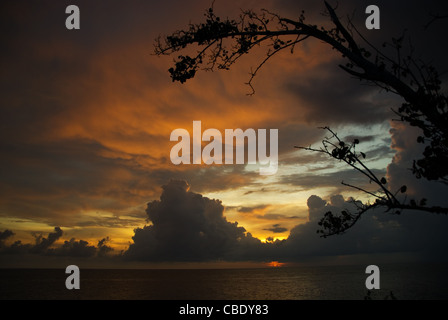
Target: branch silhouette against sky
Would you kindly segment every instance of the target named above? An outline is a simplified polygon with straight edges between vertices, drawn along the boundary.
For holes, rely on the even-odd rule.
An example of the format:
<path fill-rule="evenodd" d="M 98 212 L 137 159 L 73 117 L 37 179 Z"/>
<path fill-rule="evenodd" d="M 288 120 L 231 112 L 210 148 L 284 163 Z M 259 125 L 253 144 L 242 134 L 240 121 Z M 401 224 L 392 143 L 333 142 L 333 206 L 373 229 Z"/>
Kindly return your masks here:
<path fill-rule="evenodd" d="M 398 38 L 392 38 L 391 43 L 384 41 L 383 48 L 390 47 L 395 56 L 387 55 L 368 41 L 349 19 L 344 27 L 334 8 L 325 1 L 326 14 L 333 24 L 331 28 L 305 23 L 305 15 L 303 11 L 296 21 L 265 10 L 258 13 L 251 10 L 242 11 L 238 19 L 221 18 L 215 14 L 213 7 L 209 8 L 205 15 L 205 23 L 191 24 L 184 30 L 179 30 L 168 36 L 156 39 L 155 50 L 156 55 L 171 55 L 190 47 L 200 47 L 193 55 L 179 55 L 169 70 L 172 80 L 184 83 L 195 76 L 199 70 L 228 70 L 244 55 L 249 54 L 251 50 L 262 45 L 266 46 L 265 58 L 250 73 L 250 77 L 247 83 L 251 90 L 250 95 L 256 93 L 252 82 L 260 69 L 277 53 L 284 50 L 289 50 L 293 53 L 296 46 L 310 38 L 314 38 L 322 41 L 341 54 L 347 63 L 338 65 L 344 71 L 355 78 L 402 97 L 404 101 L 400 107 L 392 110 L 397 120 L 422 130 L 415 143 L 425 144 L 423 158 L 414 161 L 412 171 L 416 178 L 448 183 L 448 99 L 441 91 L 441 81 L 436 69 L 422 61 L 413 57 L 413 47 L 406 53 L 404 49 L 405 34 Z M 398 191 L 389 190 L 386 179 L 375 176 L 363 162 L 364 154 L 355 152 L 356 140 L 349 144 L 341 140 L 330 128 L 326 128 L 333 136 L 323 141 L 323 148 L 304 147 L 308 151 L 322 152 L 337 160 L 343 161 L 354 169 L 363 174 L 378 187 L 379 191 L 369 191 L 353 185 L 346 185 L 373 196 L 376 200 L 370 204 L 360 204 L 356 213 L 344 211 L 337 217 L 330 212 L 318 224 L 324 228 L 320 232 L 325 236 L 342 233 L 353 226 L 366 211 L 379 207 L 385 207 L 386 211 L 397 214 L 405 210 L 421 210 L 429 212 L 447 214 L 448 209 L 437 206 L 427 206 L 427 199 L 398 200 L 397 193 L 406 193 L 407 187 L 403 185 Z"/>

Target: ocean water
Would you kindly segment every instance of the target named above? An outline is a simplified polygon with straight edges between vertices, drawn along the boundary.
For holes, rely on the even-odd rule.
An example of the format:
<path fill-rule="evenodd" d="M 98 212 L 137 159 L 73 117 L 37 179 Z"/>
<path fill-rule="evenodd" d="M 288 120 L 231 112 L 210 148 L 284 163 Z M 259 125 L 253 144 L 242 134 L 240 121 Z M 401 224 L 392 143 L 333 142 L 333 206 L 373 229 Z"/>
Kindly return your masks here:
<path fill-rule="evenodd" d="M 364 266 L 355 266 L 288 267 L 245 269 L 194 269 L 172 270 L 112 269 L 80 269 L 80 290 L 69 290 L 65 288 L 66 270 L 52 269 L 0 269 L 0 299 L 21 299 L 58 300 L 72 299 L 95 300 L 359 300 L 364 299 L 367 293 L 365 282 L 367 275 Z M 380 290 L 372 290 L 371 298 L 382 299 L 392 293 L 398 300 L 448 299 L 448 280 L 446 264 L 396 265 L 381 265 L 380 282 L 381 286 Z"/>

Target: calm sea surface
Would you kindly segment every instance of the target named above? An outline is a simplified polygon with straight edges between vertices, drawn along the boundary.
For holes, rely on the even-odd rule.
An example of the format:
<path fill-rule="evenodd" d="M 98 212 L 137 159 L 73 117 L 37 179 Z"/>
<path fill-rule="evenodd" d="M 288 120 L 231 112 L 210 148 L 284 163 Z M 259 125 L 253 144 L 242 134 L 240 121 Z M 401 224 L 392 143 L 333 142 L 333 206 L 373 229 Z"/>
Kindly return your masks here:
<path fill-rule="evenodd" d="M 0 299 L 94 299 L 109 300 L 113 299 L 128 300 L 250 300 L 303 300 L 364 299 L 367 292 L 365 285 L 365 266 L 327 266 L 323 267 L 291 267 L 260 269 L 157 270 L 140 270 L 81 269 L 80 278 L 81 290 L 67 290 L 65 286 L 66 270 L 52 269 L 0 269 Z M 424 265 L 389 265 L 381 266 L 381 290 L 374 290 L 373 299 L 382 299 L 392 291 L 396 299 L 448 299 L 448 280 L 446 264 L 426 264 Z"/>

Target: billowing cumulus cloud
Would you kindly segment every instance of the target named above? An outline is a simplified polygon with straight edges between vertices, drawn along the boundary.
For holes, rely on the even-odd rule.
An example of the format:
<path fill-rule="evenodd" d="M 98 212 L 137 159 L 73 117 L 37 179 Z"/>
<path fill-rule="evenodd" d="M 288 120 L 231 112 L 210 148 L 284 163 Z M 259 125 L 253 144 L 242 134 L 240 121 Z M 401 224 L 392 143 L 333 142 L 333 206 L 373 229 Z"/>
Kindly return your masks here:
<path fill-rule="evenodd" d="M 338 214 L 343 210 L 356 211 L 356 206 L 351 198 L 345 199 L 340 195 L 331 196 L 328 201 L 314 195 L 308 198 L 309 219 L 307 223 L 301 224 L 292 229 L 289 236 L 279 251 L 279 257 L 288 260 L 300 261 L 311 257 L 322 256 L 355 255 L 362 254 L 412 253 L 415 257 L 436 258 L 442 253 L 446 254 L 447 239 L 443 236 L 448 225 L 448 220 L 443 216 L 417 212 L 406 212 L 400 215 L 393 215 L 380 209 L 366 213 L 347 233 L 327 238 L 322 238 L 315 232 L 320 228 L 317 223 L 328 211 Z"/>
<path fill-rule="evenodd" d="M 160 199 L 149 203 L 146 212 L 151 225 L 136 229 L 133 241 L 125 255 L 131 259 L 154 261 L 202 261 L 211 260 L 243 258 L 240 254 L 252 246 L 260 245 L 259 240 L 254 238 L 235 222 L 230 222 L 223 216 L 224 208 L 221 201 L 208 198 L 190 191 L 187 182 L 178 180 L 173 180 L 164 186 Z"/>
<path fill-rule="evenodd" d="M 109 255 L 115 250 L 106 244 L 111 239 L 107 238 L 104 238 L 99 241 L 97 246 L 90 245 L 88 241 L 71 238 L 68 242 L 66 239 L 62 245 L 56 243 L 63 235 L 63 230 L 59 227 L 55 227 L 53 232 L 49 232 L 45 238 L 42 233 L 34 234 L 35 242 L 34 244 L 24 243 L 20 240 L 18 240 L 9 245 L 4 244 L 4 240 L 13 237 L 14 233 L 10 230 L 6 230 L 0 233 L 0 254 L 11 254 L 15 255 L 20 254 L 29 254 L 39 256 L 53 256 L 76 257 L 104 257 Z"/>
<path fill-rule="evenodd" d="M 333 195 L 326 200 L 316 195 L 310 196 L 307 201 L 308 211 L 308 220 L 293 227 L 285 240 L 277 240 L 269 236 L 264 243 L 254 237 L 236 222 L 229 222 L 225 216 L 225 210 L 220 200 L 211 199 L 190 191 L 188 183 L 182 180 L 172 180 L 163 186 L 160 198 L 149 203 L 146 212 L 150 225 L 134 230 L 133 242 L 125 252 L 117 255 L 111 247 L 107 245 L 109 238 L 102 238 L 95 246 L 84 240 L 69 239 L 60 244 L 54 243 L 62 237 L 62 230 L 57 227 L 45 237 L 40 234 L 35 235 L 35 244 L 22 244 L 19 240 L 9 245 L 2 243 L 0 254 L 31 254 L 50 257 L 106 257 L 128 261 L 167 262 L 246 261 L 269 261 L 300 262 L 319 257 L 330 257 L 385 254 L 411 254 L 415 258 L 436 258 L 441 254 L 446 254 L 447 242 L 444 232 L 448 226 L 448 220 L 444 216 L 418 212 L 405 212 L 398 216 L 379 210 L 365 213 L 355 226 L 343 235 L 321 238 L 316 231 L 319 229 L 318 222 L 328 210 L 338 215 L 342 210 L 356 210 L 353 198 L 345 198 L 341 195 Z M 265 229 L 275 234 L 286 231 L 278 222 Z M 0 234 L 3 241 L 13 238 L 13 231 L 5 230 Z"/>
<path fill-rule="evenodd" d="M 317 231 L 319 229 L 318 222 L 328 210 L 338 215 L 342 210 L 355 211 L 356 207 L 352 199 L 345 199 L 340 195 L 333 196 L 327 201 L 318 196 L 313 195 L 308 200 L 309 220 L 307 223 L 299 225 L 292 229 L 286 242 L 287 248 L 285 254 L 290 256 L 291 259 L 298 259 L 311 256 L 338 255 L 360 254 L 377 252 L 387 252 L 397 250 L 393 243 L 389 243 L 391 234 L 399 230 L 393 230 L 394 222 L 387 219 L 382 224 L 375 215 L 367 214 L 357 223 L 355 227 L 345 234 L 340 236 L 333 236 L 329 238 L 321 238 Z"/>
<path fill-rule="evenodd" d="M 36 242 L 35 244 L 30 250 L 31 253 L 41 253 L 47 251 L 50 247 L 52 245 L 61 237 L 63 233 L 61 228 L 59 227 L 55 227 L 53 232 L 49 233 L 47 238 L 43 237 L 41 234 L 37 235 L 36 236 Z"/>
<path fill-rule="evenodd" d="M 112 248 L 106 244 L 109 240 L 108 238 L 104 238 L 98 241 L 98 246 L 90 245 L 88 241 L 82 240 L 76 240 L 75 238 L 71 238 L 68 242 L 67 239 L 61 246 L 48 250 L 46 254 L 52 256 L 80 257 L 96 257 L 94 256 L 103 257 L 108 255 L 113 252 L 113 248 Z"/>
<path fill-rule="evenodd" d="M 223 214 L 224 209 L 220 201 L 210 199 L 189 191 L 189 185 L 184 181 L 172 181 L 163 187 L 161 198 L 150 203 L 147 209 L 148 219 L 153 224 L 135 230 L 134 242 L 124 256 L 130 259 L 152 261 L 176 261 L 245 260 L 265 261 L 276 259 L 283 261 L 299 261 L 313 257 L 366 254 L 411 253 L 421 256 L 434 257 L 446 244 L 446 240 L 440 241 L 448 224 L 446 217 L 418 213 L 404 214 L 397 216 L 378 210 L 366 213 L 352 229 L 344 235 L 322 239 L 316 232 L 319 227 L 318 222 L 328 210 L 338 215 L 342 210 L 356 211 L 356 206 L 352 198 L 345 199 L 342 195 L 334 195 L 327 201 L 315 195 L 309 197 L 307 202 L 309 215 L 307 222 L 298 225 L 291 230 L 288 238 L 284 240 L 270 241 L 263 243 L 246 232 L 244 228 L 227 221 Z M 274 224 L 268 230 L 274 233 L 284 231 L 280 224 Z"/>
<path fill-rule="evenodd" d="M 401 123 L 392 123 L 391 133 L 392 141 L 392 148 L 396 150 L 396 154 L 387 168 L 387 174 L 389 178 L 391 190 L 397 190 L 404 185 L 407 187 L 406 200 L 402 197 L 404 201 L 415 200 L 418 204 L 422 199 L 426 199 L 427 206 L 448 206 L 448 201 L 446 194 L 448 187 L 442 183 L 434 181 L 429 181 L 425 179 L 417 179 L 412 172 L 413 162 L 423 158 L 423 153 L 426 145 L 417 142 L 417 137 L 422 134 L 421 130 L 407 126 Z"/>
<path fill-rule="evenodd" d="M 87 241 L 83 240 L 78 241 L 73 238 L 68 241 L 64 241 L 64 244 L 60 247 L 51 251 L 49 254 L 52 255 L 56 255 L 76 257 L 89 257 L 94 256 L 96 252 L 96 247 L 89 245 Z"/>

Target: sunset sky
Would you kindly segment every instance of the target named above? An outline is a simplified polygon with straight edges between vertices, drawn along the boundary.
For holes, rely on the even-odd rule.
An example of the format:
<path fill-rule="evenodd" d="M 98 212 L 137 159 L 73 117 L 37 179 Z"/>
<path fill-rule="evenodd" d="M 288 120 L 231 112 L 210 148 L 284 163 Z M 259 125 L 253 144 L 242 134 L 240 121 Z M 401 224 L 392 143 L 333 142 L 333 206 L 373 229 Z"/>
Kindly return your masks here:
<path fill-rule="evenodd" d="M 254 79 L 255 95 L 250 96 L 249 73 L 264 58 L 262 49 L 244 57 L 228 71 L 202 72 L 185 84 L 173 83 L 168 72 L 176 56 L 159 57 L 154 54 L 154 39 L 203 20 L 211 1 L 136 1 L 11 1 L 1 2 L 0 189 L 0 266 L 58 266 L 65 263 L 82 264 L 101 260 L 101 265 L 118 266 L 122 263 L 229 262 L 277 265 L 323 259 L 343 260 L 358 256 L 366 259 L 425 258 L 446 256 L 448 218 L 425 213 L 407 212 L 397 217 L 380 212 L 370 213 L 346 235 L 321 240 L 316 233 L 318 220 L 326 211 L 350 208 L 349 197 L 369 201 L 365 195 L 341 185 L 341 181 L 369 187 L 369 183 L 353 170 L 320 154 L 293 148 L 297 146 L 318 146 L 326 133 L 317 127 L 330 126 L 343 138 L 357 137 L 372 169 L 388 178 L 392 187 L 408 186 L 408 196 L 427 197 L 431 204 L 447 205 L 447 186 L 415 180 L 409 169 L 423 148 L 415 143 L 417 131 L 391 120 L 394 116 L 391 108 L 399 107 L 402 101 L 397 96 L 360 83 L 338 67 L 342 57 L 327 45 L 312 39 L 295 48 L 294 53 L 284 52 L 269 61 Z M 376 45 L 402 35 L 404 29 L 418 56 L 434 64 L 446 80 L 446 34 L 448 19 L 436 21 L 425 29 L 431 13 L 448 12 L 447 3 L 440 1 L 340 1 L 336 10 L 341 17 L 351 16 L 358 29 Z M 191 131 L 194 120 L 201 120 L 202 129 L 278 129 L 279 166 L 275 175 L 259 175 L 258 165 L 231 164 L 215 165 L 173 165 L 169 153 L 176 142 L 170 141 L 170 133 L 179 127 Z M 329 18 L 323 15 L 324 1 L 270 0 L 214 1 L 215 14 L 225 17 L 237 17 L 243 9 L 267 9 L 294 20 L 305 10 L 306 22 L 329 25 Z M 369 30 L 364 27 L 365 7 L 375 3 L 381 10 L 381 30 Z M 75 3 L 80 9 L 80 30 L 67 30 L 65 7 Z M 275 239 L 285 240 L 282 246 L 274 246 Z"/>

